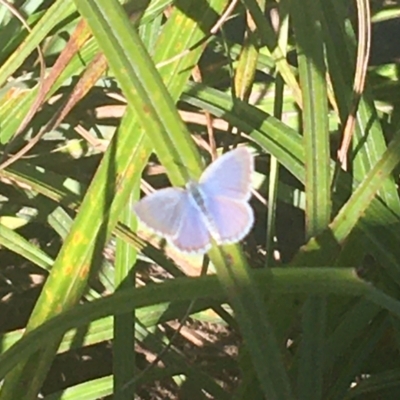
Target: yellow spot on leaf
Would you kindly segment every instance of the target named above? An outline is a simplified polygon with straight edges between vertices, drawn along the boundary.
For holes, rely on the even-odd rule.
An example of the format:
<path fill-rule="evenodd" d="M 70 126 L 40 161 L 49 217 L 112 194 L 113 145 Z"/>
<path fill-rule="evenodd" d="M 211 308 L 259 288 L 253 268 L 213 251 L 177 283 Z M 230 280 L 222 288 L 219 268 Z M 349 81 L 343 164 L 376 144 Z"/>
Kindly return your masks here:
<path fill-rule="evenodd" d="M 88 274 L 90 265 L 86 263 L 86 264 L 83 265 L 80 271 L 79 275 L 81 279 L 86 279 L 86 278 Z"/>
<path fill-rule="evenodd" d="M 85 237 L 79 230 L 77 233 L 76 231 L 72 239 L 74 245 L 80 245 L 84 241 Z"/>

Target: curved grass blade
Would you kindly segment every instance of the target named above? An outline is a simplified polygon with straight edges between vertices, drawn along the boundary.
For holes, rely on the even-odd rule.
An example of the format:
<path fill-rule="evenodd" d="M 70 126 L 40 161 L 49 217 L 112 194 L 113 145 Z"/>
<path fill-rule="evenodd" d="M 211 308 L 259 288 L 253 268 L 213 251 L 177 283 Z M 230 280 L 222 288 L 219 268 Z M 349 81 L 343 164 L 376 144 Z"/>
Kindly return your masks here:
<path fill-rule="evenodd" d="M 305 179 L 304 158 L 304 151 L 301 138 L 295 131 L 271 116 L 254 107 L 239 101 L 235 101 L 235 113 L 231 112 L 233 108 L 232 100 L 222 92 L 199 85 L 190 84 L 182 99 L 190 104 L 206 110 L 218 117 L 224 118 L 243 132 L 247 134 L 262 148 L 267 152 L 277 157 L 286 168 L 298 179 L 303 183 Z M 400 241 L 400 233 L 397 227 L 400 222 L 396 213 L 379 197 L 372 198 L 364 217 L 357 221 L 359 227 L 371 245 L 366 244 L 366 249 L 374 255 L 388 271 L 393 279 L 400 283 L 398 263 L 396 259 L 400 258 L 400 249 L 398 245 Z M 337 241 L 328 236 L 325 251 L 320 251 L 313 261 L 307 258 L 308 265 L 330 265 L 340 250 Z M 333 202 L 342 205 L 346 198 L 346 194 L 359 185 L 358 181 L 351 182 L 350 176 L 343 174 L 344 179 L 339 180 L 337 189 L 333 195 Z M 346 222 L 345 215 L 341 221 L 345 226 Z M 304 265 L 305 260 L 298 263 L 298 265 Z M 346 234 L 350 234 L 350 228 Z M 345 240 L 345 234 L 341 239 Z M 310 253 L 307 257 L 312 257 Z"/>
<path fill-rule="evenodd" d="M 19 362 L 42 347 L 43 341 L 50 337 L 58 337 L 69 330 L 89 323 L 94 320 L 118 313 L 126 313 L 136 307 L 137 309 L 155 304 L 188 301 L 194 298 L 205 299 L 214 299 L 222 302 L 226 301 L 225 292 L 221 290 L 221 284 L 216 276 L 209 275 L 193 278 L 179 278 L 139 288 L 135 291 L 127 290 L 122 290 L 104 298 L 80 305 L 53 318 L 30 332 L 7 351 L 0 356 L 0 379 Z M 276 268 L 271 271 L 265 270 L 259 270 L 252 273 L 259 286 L 277 293 L 344 294 L 351 297 L 362 296 L 400 317 L 400 303 L 394 299 L 377 290 L 357 277 L 352 269 L 336 268 Z M 271 285 L 271 272 L 273 277 Z"/>

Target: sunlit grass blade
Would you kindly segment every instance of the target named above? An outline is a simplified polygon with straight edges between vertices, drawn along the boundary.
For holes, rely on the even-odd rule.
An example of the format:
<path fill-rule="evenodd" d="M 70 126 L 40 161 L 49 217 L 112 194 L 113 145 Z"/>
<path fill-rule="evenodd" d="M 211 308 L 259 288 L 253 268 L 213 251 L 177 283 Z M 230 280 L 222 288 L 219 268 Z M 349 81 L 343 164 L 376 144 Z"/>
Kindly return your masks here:
<path fill-rule="evenodd" d="M 327 1 L 322 9 L 324 17 L 324 38 L 327 48 L 327 58 L 329 62 L 329 70 L 339 109 L 341 121 L 344 122 L 349 112 L 349 99 L 353 97 L 352 90 L 356 49 L 354 45 L 354 32 L 348 17 L 348 10 L 344 5 L 334 1 Z M 353 149 L 349 157 L 350 162 L 354 162 L 353 169 L 355 179 L 361 181 L 371 168 L 379 159 L 386 149 L 386 145 L 381 124 L 377 117 L 377 111 L 372 101 L 369 86 L 367 81 L 364 93 L 360 100 L 358 108 L 356 126 L 353 139 Z M 397 194 L 397 190 L 392 179 L 387 179 L 383 183 L 379 194 L 396 214 L 400 215 L 400 200 Z"/>
<path fill-rule="evenodd" d="M 86 283 L 89 265 L 94 263 L 100 255 L 100 251 L 117 221 L 120 207 L 124 204 L 130 189 L 130 184 L 122 185 L 121 181 L 116 182 L 117 176 L 128 177 L 134 181 L 140 175 L 141 169 L 138 165 L 140 159 L 143 164 L 147 159 L 149 152 L 144 150 L 143 135 L 131 135 L 133 124 L 128 132 L 122 131 L 113 140 L 99 168 L 72 228 L 56 261 L 52 274 L 46 284 L 50 288 L 58 287 L 54 292 L 58 297 L 51 303 L 52 307 L 48 307 L 48 301 L 40 298 L 28 328 L 34 327 L 61 307 L 68 308 L 78 300 Z M 159 121 L 167 122 L 169 133 L 181 135 L 185 132 L 182 122 L 178 117 L 174 106 L 157 73 L 144 81 L 151 86 L 145 88 L 152 96 L 159 93 L 158 87 L 164 88 L 165 108 L 161 107 L 160 98 L 157 97 L 157 114 L 138 113 L 149 132 L 164 132 L 165 127 Z M 114 55 L 117 49 L 116 58 L 110 57 L 117 62 L 123 60 L 121 65 L 129 68 L 140 65 L 140 73 L 145 75 L 149 74 L 148 66 L 142 60 L 137 58 L 137 51 L 133 49 L 131 40 L 125 34 L 130 31 L 125 18 L 123 25 L 116 21 L 112 28 L 98 15 L 101 21 L 100 25 L 101 29 L 107 27 L 105 37 L 110 39 L 110 31 L 122 29 L 122 34 L 129 43 L 124 47 L 120 47 L 120 42 L 112 42 L 110 49 Z M 137 80 L 133 83 L 126 79 L 126 72 L 113 65 L 117 72 L 123 72 L 120 81 L 135 109 L 143 110 L 149 104 L 155 104 L 153 98 L 148 104 L 149 98 L 144 102 L 132 92 L 135 82 L 142 88 L 142 80 Z M 46 368 L 53 354 L 54 349 L 49 346 L 49 350 L 45 356 L 41 355 L 41 366 L 33 370 L 29 363 L 25 370 L 26 383 L 28 372 L 42 376 L 35 381 L 38 386 L 29 385 L 30 396 L 37 391 Z M 73 265 L 78 271 L 65 275 L 65 265 Z M 182 163 L 175 164 L 171 159 L 166 163 L 172 165 L 174 170 L 182 169 Z M 117 14 L 113 14 L 116 19 L 121 17 L 121 10 L 117 4 Z M 188 69 L 185 75 L 181 74 L 180 87 L 189 73 Z M 130 61 L 120 57 L 126 53 L 129 49 Z M 197 157 L 188 157 L 190 162 L 197 162 Z M 97 15 L 91 11 L 98 10 L 93 3 L 94 9 L 89 12 L 90 16 Z M 100 241 L 95 249 L 94 242 L 97 236 Z M 97 207 L 93 207 L 93 198 L 98 200 Z M 62 294 L 66 289 L 71 297 L 67 297 Z M 107 21 L 113 16 L 107 11 Z M 192 52 L 195 57 L 199 57 L 200 52 Z M 3 388 L 4 393 L 8 390 L 6 382 Z M 127 77 L 132 78 L 135 74 L 131 68 L 132 73 Z M 119 196 L 114 196 L 114 191 L 119 191 Z M 140 50 L 142 45 L 139 40 L 137 44 Z M 185 60 L 189 63 L 193 60 L 189 57 Z M 188 139 L 187 146 L 193 146 Z M 37 361 L 32 361 L 32 365 L 37 365 Z M 70 246 L 74 247 L 74 251 L 69 250 Z M 8 388 L 13 386 L 11 380 Z M 80 2 L 78 7 L 85 6 Z M 62 278 L 57 275 L 59 270 Z M 102 45 L 108 42 L 104 39 Z M 179 142 L 180 147 L 185 143 Z M 180 63 L 171 65 L 176 67 Z M 159 111 L 163 111 L 162 118 Z M 132 169 L 135 164 L 136 170 Z"/>
<path fill-rule="evenodd" d="M 326 231 L 311 240 L 304 247 L 295 261 L 296 265 L 301 265 L 308 264 L 307 258 L 312 256 L 316 261 L 322 256 L 331 259 L 337 256 L 337 246 L 335 252 L 335 247 L 342 243 L 362 218 L 365 212 L 368 212 L 368 208 L 383 183 L 385 178 L 389 177 L 394 169 L 400 161 L 400 134 L 396 135 L 379 161 L 369 172 L 348 201 L 342 208 L 329 227 L 329 232 Z M 400 271 L 396 268 L 398 278 Z M 364 228 L 362 222 L 360 227 Z"/>
<path fill-rule="evenodd" d="M 39 248 L 35 247 L 35 246 L 13 230 L 0 223 L 0 245 L 5 247 L 35 264 L 47 270 L 49 270 L 53 264 L 53 260 Z"/>
<path fill-rule="evenodd" d="M 319 2 L 312 1 L 300 3 L 295 1 L 291 3 L 291 11 L 296 39 L 300 84 L 302 88 L 303 109 L 302 115 L 305 152 L 305 190 L 306 198 L 305 221 L 305 232 L 306 238 L 310 238 L 318 234 L 328 226 L 331 216 L 330 181 L 330 142 L 328 112 L 328 102 L 326 82 L 326 69 L 324 57 L 324 48 L 321 32 L 321 12 Z M 323 353 L 326 325 L 326 310 L 327 302 L 324 296 L 310 296 L 302 307 L 302 338 L 298 352 L 299 358 L 297 388 L 297 395 L 299 399 L 321 399 L 323 390 Z"/>
<path fill-rule="evenodd" d="M 101 2 L 90 2 L 78 5 L 79 10 L 87 17 L 95 36 L 101 39 L 102 46 L 129 102 L 137 110 L 146 110 L 139 113 L 140 122 L 145 130 L 154 140 L 156 153 L 166 169 L 172 184 L 183 184 L 191 176 L 198 177 L 200 170 L 199 158 L 192 141 L 181 121 L 170 97 L 154 68 L 152 62 L 137 34 L 131 30 L 128 37 L 129 27 L 120 8 L 116 7 L 111 11 L 108 4 Z M 230 293 L 235 293 L 231 300 L 243 334 L 247 339 L 246 343 L 254 360 L 259 380 L 266 393 L 279 393 L 290 397 L 290 386 L 264 310 L 264 302 L 254 286 L 244 258 L 235 246 L 225 246 L 226 251 L 232 260 L 229 264 L 219 251 L 215 250 L 209 252 L 225 289 Z M 114 18 L 113 29 L 109 25 L 109 21 Z M 269 360 L 270 365 L 265 365 L 265 357 Z M 114 30 L 115 36 L 110 35 L 109 30 Z M 261 339 L 267 334 L 268 341 Z M 130 48 L 136 48 L 135 53 L 131 52 Z M 187 12 L 187 5 L 181 10 Z M 207 5 L 204 11 L 208 11 Z"/>
<path fill-rule="evenodd" d="M 155 68 L 153 63 L 136 32 L 132 30 L 120 6 L 110 9 L 110 3 L 104 4 L 100 1 L 88 1 L 77 6 L 84 15 L 89 12 L 92 17 L 88 19 L 94 34 L 101 42 L 102 48 L 131 106 L 138 111 L 138 117 L 143 128 L 161 143 L 157 148 L 157 154 L 160 160 L 166 167 L 172 183 L 183 185 L 190 174 L 200 174 L 200 161 L 193 144 L 189 137 L 166 88 Z M 149 68 L 149 64 L 153 64 L 153 68 Z M 111 26 L 111 20 L 116 24 Z M 136 48 L 135 54 L 131 49 Z M 113 35 L 108 34 L 111 30 Z"/>
<path fill-rule="evenodd" d="M 304 168 L 304 149 L 301 136 L 294 130 L 272 116 L 258 109 L 239 100 L 235 101 L 235 106 L 233 106 L 233 101 L 228 95 L 212 88 L 197 84 L 188 84 L 187 88 L 182 97 L 183 100 L 189 104 L 207 110 L 215 116 L 222 117 L 245 133 L 258 145 L 269 153 L 277 157 L 282 165 L 286 167 L 295 177 L 304 182 L 305 171 Z"/>
<path fill-rule="evenodd" d="M 134 395 L 135 391 L 135 385 L 131 385 L 123 394 L 121 390 L 127 382 L 131 380 L 134 376 L 134 367 L 136 364 L 134 335 L 135 337 L 135 310 L 124 314 L 114 316 L 113 357 L 114 396 L 116 400 L 130 397 Z M 137 250 L 121 238 L 117 238 L 117 242 L 115 264 L 115 289 L 120 290 L 124 288 L 130 288 L 135 291 L 136 272 L 133 268 L 137 260 Z M 137 223 L 136 219 L 132 214 L 131 209 L 132 203 L 138 199 L 140 190 L 140 180 L 138 179 L 121 214 L 120 221 L 132 230 L 136 229 Z M 129 111 L 127 117 L 132 117 Z"/>
<path fill-rule="evenodd" d="M 31 53 L 37 47 L 53 28 L 63 20 L 71 15 L 76 9 L 72 0 L 58 0 L 49 8 L 32 30 L 32 31 L 26 39 L 14 53 L 10 56 L 8 60 L 1 65 L 0 70 L 0 86 L 2 86 L 7 80 Z"/>
<path fill-rule="evenodd" d="M 232 125 L 236 126 L 266 151 L 277 157 L 286 168 L 303 183 L 305 179 L 304 154 L 301 138 L 296 132 L 271 116 L 247 104 L 236 101 L 234 114 L 232 110 L 232 100 L 222 92 L 199 85 L 190 85 L 182 98 L 188 103 L 207 110 L 216 116 L 226 118 Z M 357 221 L 364 235 L 373 242 L 373 246 L 366 246 L 399 281 L 398 266 L 395 255 L 400 256 L 399 247 L 396 243 L 400 242 L 400 231 L 396 229 L 399 219 L 381 198 L 371 199 L 371 203 L 366 212 L 366 217 Z M 310 265 L 325 265 L 332 262 L 332 256 L 336 257 L 340 249 L 336 241 L 330 241 L 330 245 L 326 249 L 332 244 L 333 248 L 328 251 L 317 254 L 313 262 L 309 259 Z M 333 201 L 342 204 L 347 193 L 351 190 L 352 186 L 349 175 L 344 175 L 345 179 L 339 181 L 338 190 L 333 193 Z M 355 189 L 360 182 L 357 181 L 353 183 Z M 305 265 L 302 260 L 298 265 Z"/>
<path fill-rule="evenodd" d="M 258 29 L 258 33 L 263 43 L 267 45 L 269 51 L 275 61 L 276 67 L 287 85 L 292 91 L 294 99 L 300 107 L 302 103 L 301 92 L 299 85 L 282 51 L 278 45 L 277 38 L 270 22 L 264 16 L 256 0 L 243 0 L 252 17 Z"/>

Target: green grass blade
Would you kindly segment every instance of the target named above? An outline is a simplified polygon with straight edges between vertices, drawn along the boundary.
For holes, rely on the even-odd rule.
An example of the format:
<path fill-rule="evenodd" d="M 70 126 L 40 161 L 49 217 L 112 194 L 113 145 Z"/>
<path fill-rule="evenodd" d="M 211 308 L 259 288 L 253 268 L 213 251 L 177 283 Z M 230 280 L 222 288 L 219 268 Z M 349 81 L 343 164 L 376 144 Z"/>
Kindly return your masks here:
<path fill-rule="evenodd" d="M 159 159 L 167 169 L 171 183 L 178 185 L 184 185 L 188 178 L 200 175 L 200 159 L 172 100 L 139 36 L 131 27 L 128 20 L 121 7 L 115 4 L 111 7 L 109 2 L 91 0 L 77 4 L 79 10 L 88 21 L 95 36 L 99 41 L 114 73 L 131 106 L 137 111 L 141 126 L 153 139 L 158 144 L 156 149 Z"/>
<path fill-rule="evenodd" d="M 0 68 L 0 86 L 3 86 L 7 80 L 17 69 L 23 62 L 35 49 L 55 26 L 68 17 L 76 10 L 75 6 L 72 0 L 58 0 L 51 6 L 34 27 L 29 35 L 16 51 L 9 57 L 7 61 L 2 64 Z"/>
<path fill-rule="evenodd" d="M 50 269 L 53 263 L 53 260 L 39 248 L 35 247 L 35 246 L 13 230 L 0 223 L 0 245 L 20 255 L 26 259 L 39 266 L 46 270 Z"/>
<path fill-rule="evenodd" d="M 0 379 L 19 362 L 42 347 L 44 338 L 61 336 L 68 330 L 87 324 L 94 320 L 118 313 L 122 314 L 131 311 L 133 307 L 140 308 L 156 304 L 163 304 L 167 306 L 173 302 L 189 301 L 194 297 L 200 299 L 205 298 L 226 302 L 226 296 L 217 277 L 212 275 L 193 278 L 179 278 L 139 288 L 135 291 L 129 290 L 123 290 L 105 298 L 81 305 L 53 318 L 29 333 L 6 352 L 0 355 Z M 351 297 L 356 296 L 365 296 L 372 301 L 388 309 L 400 317 L 400 306 L 399 302 L 383 294 L 358 278 L 352 269 L 334 268 L 276 268 L 271 271 L 267 270 L 259 270 L 253 272 L 254 277 L 260 287 L 264 288 L 265 292 L 287 293 L 344 294 Z M 273 284 L 271 286 L 271 273 Z"/>
<path fill-rule="evenodd" d="M 387 150 L 377 164 L 372 168 L 363 181 L 357 188 L 347 203 L 343 206 L 338 214 L 330 225 L 329 232 L 324 232 L 316 238 L 311 239 L 302 251 L 299 258 L 294 262 L 298 265 L 307 265 L 308 256 L 318 259 L 322 254 L 328 259 L 336 256 L 334 246 L 324 248 L 329 243 L 341 244 L 359 222 L 373 200 L 385 179 L 390 176 L 393 170 L 400 161 L 400 136 L 398 133 L 390 144 Z M 361 222 L 361 228 L 367 228 Z M 319 257 L 314 251 L 318 249 Z M 397 274 L 400 272 L 396 266 Z M 326 242 L 324 238 L 328 238 Z"/>
<path fill-rule="evenodd" d="M 166 169 L 172 184 L 183 184 L 191 177 L 198 177 L 200 170 L 199 158 L 192 141 L 180 119 L 174 105 L 151 60 L 137 34 L 131 30 L 125 16 L 117 5 L 110 10 L 110 1 L 99 0 L 76 4 L 81 13 L 87 17 L 94 34 L 98 38 L 119 82 L 129 102 L 136 110 L 140 110 L 139 116 L 142 126 L 153 139 L 156 153 Z M 279 394 L 290 397 L 290 386 L 272 332 L 264 311 L 264 302 L 254 286 L 245 261 L 236 246 L 224 246 L 232 261 L 228 263 L 218 250 L 211 251 L 210 256 L 226 291 L 232 294 L 231 301 L 247 344 L 253 357 L 260 382 L 266 392 L 275 395 Z M 182 3 L 182 12 L 188 12 L 187 4 Z M 269 360 L 270 365 L 265 365 L 265 359 Z M 113 19 L 113 26 L 109 23 Z M 131 51 L 135 47 L 135 52 Z"/>
<path fill-rule="evenodd" d="M 127 183 L 123 184 L 120 177 L 134 181 L 142 169 L 134 170 L 135 160 L 146 161 L 149 153 L 143 150 L 146 146 L 143 135 L 132 135 L 131 131 L 135 131 L 135 124 L 131 124 L 128 134 L 124 133 L 115 136 L 94 178 L 72 228 L 57 259 L 51 275 L 46 284 L 48 292 L 56 294 L 50 302 L 42 296 L 36 306 L 28 328 L 31 329 L 55 313 L 76 303 L 85 287 L 90 265 L 96 264 L 102 248 L 116 222 L 120 209 L 126 202 L 131 184 Z M 165 127 L 159 123 L 165 123 L 170 134 L 176 132 L 180 139 L 185 130 L 171 100 L 157 73 L 145 81 L 150 85 L 143 89 L 141 82 L 150 72 L 145 61 L 137 57 L 137 49 L 141 55 L 146 54 L 140 42 L 131 29 L 119 5 L 111 9 L 117 13 L 109 13 L 109 2 L 106 1 L 104 14 L 100 13 L 96 5 L 91 4 L 94 8 L 87 8 L 91 23 L 97 16 L 100 28 L 100 40 L 110 52 L 110 60 L 116 61 L 115 71 L 122 74 L 119 77 L 133 107 L 141 112 L 137 114 L 148 131 L 164 136 Z M 25 381 L 29 386 L 29 391 L 20 386 L 21 393 L 27 396 L 34 396 L 47 369 L 55 350 L 49 346 L 49 351 L 45 354 L 41 354 L 40 363 L 32 359 L 22 371 Z M 20 382 L 17 370 L 12 378 L 8 379 L 3 387 L 1 395 L 7 397 L 8 390 L 13 391 L 13 378 Z M 183 163 L 171 160 L 163 147 L 164 154 L 168 157 L 167 163 L 176 171 L 181 171 Z M 200 47 L 184 60 L 191 65 L 192 56 L 198 58 L 202 49 Z M 178 84 L 182 87 L 190 71 L 186 67 L 186 74 L 182 74 Z M 132 90 L 136 83 L 141 94 L 145 93 L 145 101 Z M 28 374 L 36 374 L 35 385 L 29 384 Z M 115 39 L 119 33 L 123 38 L 122 43 L 127 42 L 124 47 Z M 178 62 L 171 65 L 177 73 L 182 64 Z M 198 167 L 197 158 L 189 157 L 185 156 Z M 132 37 L 136 38 L 138 49 L 132 46 Z M 134 79 L 136 66 L 141 77 Z M 146 107 L 153 103 L 153 115 Z M 80 10 L 89 3 L 79 2 Z M 163 86 L 164 95 L 157 89 L 158 85 Z M 125 57 L 126 49 L 129 49 L 129 61 Z M 148 94 L 156 96 L 148 103 Z M 192 142 L 187 139 L 187 146 L 193 146 Z M 110 19 L 117 18 L 110 27 Z M 174 74 L 167 77 L 174 82 Z M 193 34 L 188 36 L 188 40 L 195 38 Z M 68 269 L 72 266 L 75 268 L 74 273 Z M 169 43 L 167 49 L 173 48 L 173 44 Z M 185 142 L 178 142 L 179 146 L 184 146 Z M 130 72 L 127 76 L 127 70 L 121 69 L 127 67 Z M 110 28 L 116 35 L 110 35 Z M 147 54 L 145 60 L 151 62 Z M 162 97 L 165 103 L 159 102 Z M 166 73 L 171 70 L 167 66 Z M 96 208 L 92 205 L 96 200 Z M 122 16 L 123 24 L 119 23 Z M 190 19 L 184 19 L 183 24 Z M 156 103 L 158 110 L 154 109 Z"/>
<path fill-rule="evenodd" d="M 256 1 L 257 0 L 243 0 L 252 17 L 257 27 L 259 35 L 263 43 L 267 45 L 268 49 L 275 61 L 276 67 L 287 85 L 292 91 L 294 97 L 297 103 L 301 105 L 301 91 L 297 81 L 282 51 L 278 45 L 276 35 L 269 21 L 265 17 Z"/>
<path fill-rule="evenodd" d="M 321 33 L 318 3 L 312 2 L 306 7 L 307 13 L 299 12 L 305 5 L 294 1 L 292 10 L 297 43 L 300 83 L 303 88 L 303 111 L 302 115 L 305 152 L 305 166 L 306 170 L 305 181 L 306 203 L 306 236 L 310 238 L 324 229 L 330 221 L 331 212 L 330 187 L 330 161 L 329 131 L 326 79 L 326 71 Z"/>
<path fill-rule="evenodd" d="M 122 392 L 121 389 L 134 375 L 135 357 L 134 345 L 135 315 L 135 310 L 124 314 L 116 315 L 114 319 L 113 361 L 113 369 L 115 400 L 122 400 L 131 398 L 135 392 L 135 386 L 133 385 L 127 390 Z M 116 290 L 127 289 L 135 290 L 135 272 L 133 268 L 137 259 L 137 251 L 125 241 L 118 237 L 117 242 L 116 255 L 114 269 L 114 281 Z M 140 174 L 138 174 L 134 187 L 123 210 L 121 211 L 120 221 L 132 230 L 136 230 L 137 221 L 133 216 L 131 210 L 131 204 L 139 198 L 140 190 Z M 134 116 L 130 109 L 128 110 L 125 121 L 134 120 Z M 131 128 L 129 123 L 123 123 L 120 129 L 127 129 Z"/>
<path fill-rule="evenodd" d="M 322 9 L 324 16 L 324 39 L 327 45 L 327 56 L 330 66 L 329 70 L 339 109 L 341 120 L 343 124 L 349 111 L 349 101 L 352 97 L 352 86 L 354 71 L 355 56 L 354 35 L 348 16 L 348 10 L 344 3 L 333 1 L 327 1 Z M 356 128 L 354 133 L 352 153 L 349 158 L 354 160 L 354 176 L 356 180 L 361 181 L 371 168 L 379 159 L 386 149 L 385 139 L 383 134 L 382 127 L 377 117 L 377 111 L 371 99 L 370 91 L 367 84 L 358 107 Z M 396 214 L 400 215 L 400 202 L 395 185 L 392 179 L 387 179 L 383 183 L 379 194 Z"/>
<path fill-rule="evenodd" d="M 305 152 L 305 183 L 306 205 L 305 213 L 306 227 L 306 237 L 310 238 L 324 230 L 329 225 L 331 214 L 330 183 L 330 161 L 328 107 L 326 81 L 326 68 L 324 58 L 324 48 L 321 32 L 321 12 L 318 1 L 299 2 L 295 0 L 291 2 L 291 11 L 296 39 L 299 68 L 300 86 L 302 87 L 303 109 L 302 117 Z M 298 352 L 300 358 L 297 385 L 297 395 L 299 399 L 309 400 L 313 399 L 317 400 L 322 398 L 323 386 L 323 356 L 326 325 L 326 298 L 322 296 L 310 296 L 302 307 L 302 338 Z"/>
<path fill-rule="evenodd" d="M 182 99 L 190 104 L 210 111 L 213 115 L 224 118 L 243 132 L 247 133 L 259 146 L 279 159 L 283 165 L 297 178 L 303 183 L 305 179 L 304 154 L 301 138 L 296 132 L 271 116 L 254 107 L 239 101 L 235 102 L 235 113 L 232 112 L 232 100 L 226 95 L 214 89 L 210 89 L 199 85 L 189 85 L 187 90 Z M 379 196 L 377 199 L 372 198 L 364 217 L 357 221 L 360 228 L 371 244 L 366 246 L 390 273 L 393 278 L 400 282 L 400 277 L 398 265 L 396 258 L 400 257 L 400 249 L 398 245 L 400 241 L 400 233 L 396 225 L 400 222 L 398 217 Z M 298 256 L 294 262 L 298 265 L 326 265 L 332 263 L 332 258 L 336 257 L 340 250 L 337 241 L 328 236 L 329 241 L 325 243 L 324 251 L 318 251 L 311 262 L 312 253 L 308 253 L 306 261 L 301 258 L 306 248 L 300 249 Z M 344 179 L 339 180 L 338 190 L 334 194 L 333 200 L 338 203 L 343 204 L 345 194 L 352 190 L 352 184 L 355 189 L 359 184 L 358 180 L 351 184 L 350 175 L 343 174 Z M 314 242 L 311 248 L 322 249 L 322 243 L 318 245 Z M 350 228 L 346 234 L 350 234 Z"/>

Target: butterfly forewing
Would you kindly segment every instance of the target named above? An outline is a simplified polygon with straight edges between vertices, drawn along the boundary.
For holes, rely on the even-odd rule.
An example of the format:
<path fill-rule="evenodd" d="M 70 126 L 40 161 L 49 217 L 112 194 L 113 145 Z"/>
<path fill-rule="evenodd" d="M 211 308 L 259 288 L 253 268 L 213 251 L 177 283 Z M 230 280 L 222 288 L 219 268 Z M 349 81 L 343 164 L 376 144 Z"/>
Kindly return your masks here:
<path fill-rule="evenodd" d="M 200 179 L 199 184 L 199 188 L 208 199 L 218 195 L 233 199 L 246 201 L 250 199 L 251 195 L 251 176 L 254 166 L 253 154 L 245 147 L 240 147 L 226 153 L 215 161 L 205 170 Z"/>
<path fill-rule="evenodd" d="M 138 218 L 142 222 L 151 230 L 166 237 L 170 237 L 176 235 L 180 225 L 181 220 L 182 210 L 185 206 L 185 202 L 187 201 L 187 195 L 184 190 L 177 188 L 165 188 L 157 191 L 145 197 L 133 206 Z"/>

